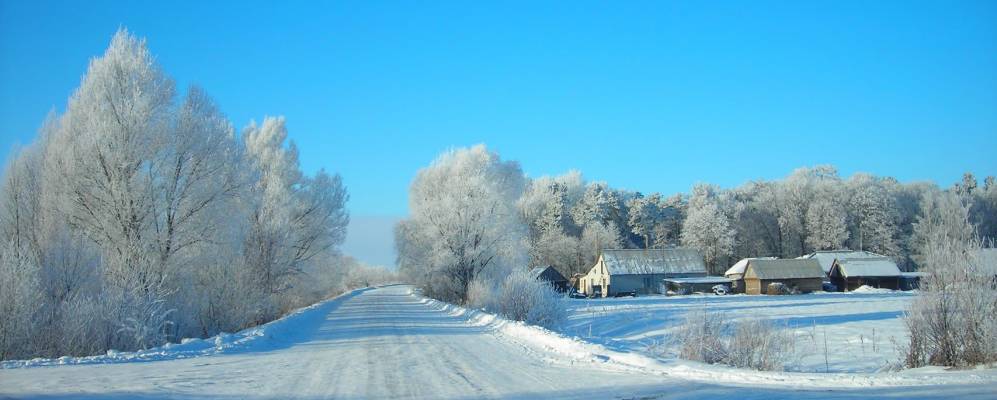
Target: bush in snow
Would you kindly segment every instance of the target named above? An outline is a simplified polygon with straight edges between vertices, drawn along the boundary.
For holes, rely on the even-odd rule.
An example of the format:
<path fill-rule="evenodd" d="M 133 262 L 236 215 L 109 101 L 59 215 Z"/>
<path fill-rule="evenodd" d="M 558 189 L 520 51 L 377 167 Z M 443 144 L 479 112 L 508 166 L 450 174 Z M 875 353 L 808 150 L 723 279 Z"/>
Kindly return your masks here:
<path fill-rule="evenodd" d="M 926 273 L 921 282 L 919 295 L 911 305 L 905 318 L 905 323 L 910 333 L 904 362 L 907 367 L 913 368 L 929 365 L 961 367 L 997 362 L 997 298 L 994 288 L 994 259 L 983 256 L 984 241 L 969 238 L 973 230 L 968 221 L 969 207 L 951 194 L 937 196 L 925 196 L 924 214 L 915 226 L 915 236 L 924 239 L 919 255 L 922 259 L 922 272 Z"/>
<path fill-rule="evenodd" d="M 735 321 L 726 320 L 724 314 L 701 311 L 690 312 L 685 321 L 679 328 L 674 338 L 678 348 L 680 358 L 712 364 L 723 364 L 735 367 L 763 370 L 782 370 L 786 361 L 792 356 L 793 338 L 789 333 L 777 328 L 774 324 L 767 320 L 752 318 Z"/>
<path fill-rule="evenodd" d="M 552 285 L 532 278 L 526 271 L 517 271 L 510 274 L 498 287 L 494 287 L 481 280 L 472 281 L 468 289 L 468 305 L 474 307 L 497 313 L 505 318 L 549 328 L 555 327 L 563 321 L 566 316 L 566 312 L 562 294 L 556 291 Z"/>

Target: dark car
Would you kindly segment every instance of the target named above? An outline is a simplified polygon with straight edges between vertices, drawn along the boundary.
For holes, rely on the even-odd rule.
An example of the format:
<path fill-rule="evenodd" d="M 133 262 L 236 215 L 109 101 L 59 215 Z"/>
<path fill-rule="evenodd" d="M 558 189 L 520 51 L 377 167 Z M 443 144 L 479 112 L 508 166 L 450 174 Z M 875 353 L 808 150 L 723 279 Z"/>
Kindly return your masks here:
<path fill-rule="evenodd" d="M 635 291 L 620 291 L 615 294 L 614 297 L 637 297 L 637 292 Z"/>

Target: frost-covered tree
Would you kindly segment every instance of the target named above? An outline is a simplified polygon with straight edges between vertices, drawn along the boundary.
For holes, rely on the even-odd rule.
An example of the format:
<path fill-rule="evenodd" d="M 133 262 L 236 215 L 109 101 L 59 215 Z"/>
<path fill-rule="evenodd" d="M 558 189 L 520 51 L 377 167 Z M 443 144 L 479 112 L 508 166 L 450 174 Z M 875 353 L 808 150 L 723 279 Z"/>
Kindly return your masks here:
<path fill-rule="evenodd" d="M 294 277 L 302 271 L 303 265 L 317 255 L 344 241 L 348 217 L 345 210 L 346 192 L 339 176 L 330 176 L 321 170 L 314 178 L 304 176 L 300 170 L 297 149 L 293 142 L 288 143 L 285 118 L 267 118 L 258 126 L 252 123 L 244 133 L 246 156 L 250 161 L 255 183 L 250 190 L 255 201 L 249 205 L 249 226 L 244 239 L 244 259 L 260 295 L 260 318 L 270 319 L 281 310 L 273 298 L 292 287 Z"/>
<path fill-rule="evenodd" d="M 640 236 L 643 240 L 644 248 L 650 248 L 653 239 L 656 232 L 655 228 L 659 226 L 664 217 L 661 207 L 661 196 L 657 192 L 647 197 L 645 197 L 639 193 L 635 197 L 629 200 L 627 204 L 629 219 L 629 225 L 633 234 Z"/>
<path fill-rule="evenodd" d="M 815 250 L 828 250 L 841 248 L 848 235 L 845 210 L 834 200 L 827 197 L 818 197 L 807 209 L 806 219 L 807 223 L 806 242 L 809 247 Z"/>
<path fill-rule="evenodd" d="M 489 151 L 481 144 L 473 147 L 449 151 L 441 155 L 429 166 L 418 171 L 410 189 L 410 218 L 395 232 L 401 259 L 406 259 L 409 276 L 414 276 L 427 294 L 448 301 L 464 303 L 467 299 L 468 285 L 477 277 L 491 273 L 500 274 L 512 267 L 525 264 L 524 239 L 526 229 L 515 206 L 524 189 L 524 177 L 518 163 L 502 161 L 496 153 Z"/>
<path fill-rule="evenodd" d="M 23 317 L 21 310 L 30 309 L 31 324 L 22 324 L 13 317 L 0 319 L 0 336 L 13 331 L 28 341 L 16 344 L 20 355 L 43 356 L 90 355 L 111 349 L 130 350 L 158 345 L 168 340 L 234 330 L 277 317 L 280 311 L 317 299 L 341 287 L 327 279 L 269 279 L 264 275 L 275 269 L 256 268 L 260 260 L 307 273 L 339 276 L 329 269 L 339 265 L 334 249 L 346 233 L 346 193 L 339 178 L 322 172 L 306 178 L 286 154 L 294 152 L 263 140 L 237 141 L 230 123 L 200 88 L 189 88 L 178 101 L 172 81 L 160 68 L 143 41 L 122 29 L 114 35 L 106 52 L 93 60 L 62 116 L 50 115 L 40 130 L 38 140 L 13 154 L 0 182 L 0 243 L 4 248 L 0 260 L 4 287 L 0 307 Z M 276 257 L 246 257 L 259 246 L 260 231 L 276 243 Z M 283 289 L 299 284 L 312 289 L 286 291 L 277 296 L 271 291 L 258 290 L 262 281 Z M 264 316 L 260 298 L 283 307 Z M 0 337 L 0 356 L 11 357 L 10 342 Z M 269 230 L 260 228 L 276 221 L 280 228 Z M 292 179 L 273 179 L 276 171 Z M 251 219 L 264 214 L 272 219 Z M 26 296 L 23 288 L 35 288 Z"/>
<path fill-rule="evenodd" d="M 722 263 L 733 253 L 736 232 L 732 229 L 728 218 L 721 209 L 716 198 L 717 188 L 709 185 L 696 185 L 693 190 L 693 194 L 689 201 L 688 215 L 683 225 L 681 236 L 682 245 L 700 250 L 710 272 L 714 274 L 722 273 L 726 265 Z"/>
<path fill-rule="evenodd" d="M 900 257 L 900 250 L 897 238 L 899 231 L 897 224 L 899 217 L 899 211 L 894 199 L 885 187 L 871 175 L 857 174 L 848 181 L 850 196 L 850 200 L 847 206 L 853 231 L 850 236 L 851 247 L 860 250 L 866 250 L 896 258 Z"/>
<path fill-rule="evenodd" d="M 952 192 L 931 191 L 923 194 L 920 206 L 921 210 L 917 220 L 913 225 L 913 234 L 911 238 L 914 261 L 920 266 L 930 263 L 929 257 L 934 245 L 940 243 L 970 243 L 974 235 L 973 228 L 969 220 L 969 206 L 962 197 Z"/>
<path fill-rule="evenodd" d="M 595 223 L 606 225 L 610 222 L 616 222 L 620 215 L 620 200 L 616 193 L 604 182 L 592 182 L 587 185 L 582 197 L 571 210 L 571 215 L 574 221 L 578 226 L 585 227 Z"/>

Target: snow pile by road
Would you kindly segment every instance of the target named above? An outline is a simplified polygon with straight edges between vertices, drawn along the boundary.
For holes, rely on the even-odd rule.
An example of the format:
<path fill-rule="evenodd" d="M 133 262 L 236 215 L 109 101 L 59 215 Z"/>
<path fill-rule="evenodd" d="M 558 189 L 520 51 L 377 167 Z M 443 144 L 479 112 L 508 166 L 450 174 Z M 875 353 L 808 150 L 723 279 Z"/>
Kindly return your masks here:
<path fill-rule="evenodd" d="M 505 319 L 483 311 L 465 308 L 423 297 L 421 301 L 437 310 L 453 316 L 463 317 L 468 325 L 487 329 L 500 340 L 516 343 L 546 362 L 557 364 L 600 363 L 600 368 L 620 371 L 653 374 L 714 384 L 721 382 L 726 384 L 777 387 L 822 388 L 919 386 L 945 384 L 997 384 L 997 370 L 987 369 L 949 371 L 936 367 L 930 367 L 910 370 L 867 373 L 834 372 L 830 373 L 756 371 L 717 365 L 712 365 L 671 358 L 661 358 L 647 354 L 645 349 L 625 346 L 616 348 L 574 336 L 570 336 L 543 328 Z M 599 339 L 604 342 L 613 343 L 618 338 L 607 336 Z"/>
<path fill-rule="evenodd" d="M 275 347 L 299 337 L 303 334 L 301 326 L 314 325 L 316 318 L 322 318 L 343 302 L 369 289 L 365 288 L 345 293 L 336 297 L 296 310 L 280 319 L 235 333 L 223 333 L 209 338 L 201 339 L 184 338 L 180 343 L 168 343 L 162 346 L 134 352 L 120 352 L 112 350 L 103 355 L 81 357 L 39 358 L 27 360 L 11 360 L 0 362 L 0 369 L 58 365 L 96 364 L 152 361 L 189 358 L 222 353 L 231 353 Z"/>

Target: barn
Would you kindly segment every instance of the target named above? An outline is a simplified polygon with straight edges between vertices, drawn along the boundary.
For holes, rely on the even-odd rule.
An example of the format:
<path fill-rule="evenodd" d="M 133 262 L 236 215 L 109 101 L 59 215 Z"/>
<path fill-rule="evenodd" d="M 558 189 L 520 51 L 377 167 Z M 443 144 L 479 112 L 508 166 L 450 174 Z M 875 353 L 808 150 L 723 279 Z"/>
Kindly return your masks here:
<path fill-rule="evenodd" d="M 860 251 L 844 249 L 842 250 L 831 250 L 817 251 L 797 258 L 800 259 L 814 259 L 818 261 L 825 274 L 829 274 L 835 260 L 858 259 L 884 257 L 886 256 L 866 251 Z"/>
<path fill-rule="evenodd" d="M 832 267 L 828 275 L 831 282 L 841 291 L 851 291 L 865 285 L 877 288 L 882 288 L 896 290 L 900 290 L 901 272 L 894 261 L 886 257 L 873 257 L 871 258 L 853 258 L 837 259 L 833 262 Z"/>
<path fill-rule="evenodd" d="M 749 261 L 754 260 L 773 260 L 778 259 L 775 257 L 760 257 L 756 258 L 746 258 L 742 259 L 729 268 L 723 275 L 730 281 L 730 287 L 733 293 L 743 293 L 744 289 L 743 276 L 746 268 Z"/>
<path fill-rule="evenodd" d="M 746 294 L 779 294 L 783 292 L 778 287 L 782 287 L 791 292 L 807 293 L 821 290 L 825 275 L 818 261 L 814 259 L 782 259 L 766 260 L 759 259 L 748 261 L 743 278 Z"/>
<path fill-rule="evenodd" d="M 705 263 L 701 254 L 696 249 L 682 248 L 671 248 L 667 249 L 626 249 L 604 250 L 600 255 L 595 264 L 580 281 L 580 292 L 592 297 L 605 297 L 628 293 L 642 294 L 659 293 L 659 283 L 666 278 L 705 277 L 706 273 Z"/>
<path fill-rule="evenodd" d="M 568 290 L 569 286 L 568 281 L 561 273 L 551 266 L 544 266 L 532 268 L 529 272 L 529 275 L 534 279 L 546 282 L 552 285 L 557 291 L 564 292 Z"/>

